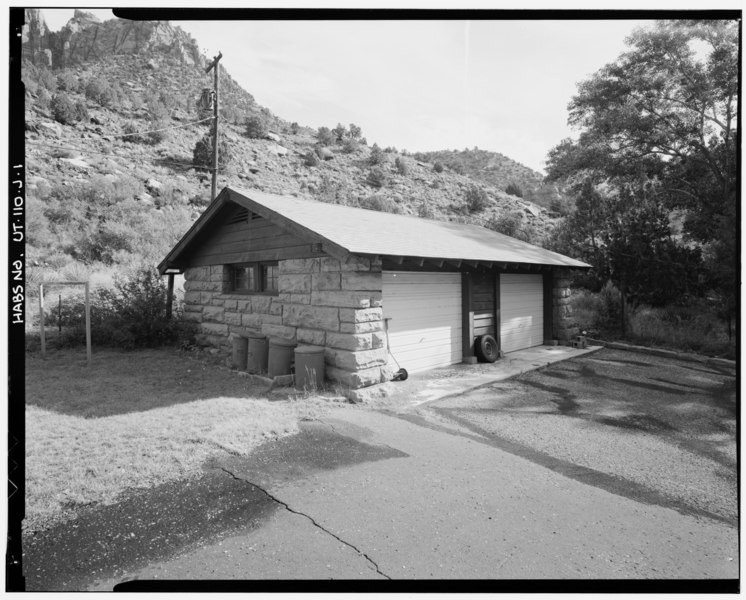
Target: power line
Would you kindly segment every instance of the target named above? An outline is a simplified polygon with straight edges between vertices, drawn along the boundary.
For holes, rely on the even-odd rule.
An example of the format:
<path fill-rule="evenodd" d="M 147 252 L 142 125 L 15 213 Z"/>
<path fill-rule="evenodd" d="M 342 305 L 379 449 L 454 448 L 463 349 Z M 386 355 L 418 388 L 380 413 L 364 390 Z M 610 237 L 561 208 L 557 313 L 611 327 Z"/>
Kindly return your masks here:
<path fill-rule="evenodd" d="M 215 117 L 211 116 L 204 119 L 189 123 L 172 127 L 148 131 L 113 135 L 115 134 L 102 134 L 111 137 L 124 137 L 142 135 L 148 135 L 146 134 L 161 132 L 174 130 L 192 126 L 206 121 L 212 120 Z"/>
<path fill-rule="evenodd" d="M 25 145 L 40 146 L 54 148 L 60 150 L 73 151 L 88 154 L 92 154 L 104 156 L 111 158 L 129 159 L 129 160 L 157 162 L 160 165 L 173 165 L 191 168 L 195 168 L 194 163 L 184 163 L 172 161 L 165 161 L 158 159 L 153 159 L 149 157 L 129 155 L 125 157 L 117 154 L 93 151 L 86 148 L 82 148 L 73 146 L 61 146 L 54 144 L 42 142 L 33 142 L 27 141 Z"/>

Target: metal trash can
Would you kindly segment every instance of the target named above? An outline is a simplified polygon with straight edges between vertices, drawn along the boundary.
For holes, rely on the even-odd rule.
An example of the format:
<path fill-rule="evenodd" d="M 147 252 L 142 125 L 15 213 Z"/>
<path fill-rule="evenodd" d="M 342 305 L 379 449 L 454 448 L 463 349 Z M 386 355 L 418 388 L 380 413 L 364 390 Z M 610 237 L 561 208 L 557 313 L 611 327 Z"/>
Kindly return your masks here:
<path fill-rule="evenodd" d="M 236 334 L 234 334 L 232 338 L 232 363 L 234 367 L 240 370 L 245 371 L 247 367 L 247 362 L 248 340 L 246 337 Z"/>
<path fill-rule="evenodd" d="M 278 376 L 291 374 L 291 366 L 294 356 L 293 349 L 296 343 L 291 340 L 280 338 L 269 338 L 268 363 L 268 374 L 270 378 Z"/>
<path fill-rule="evenodd" d="M 323 388 L 325 372 L 324 351 L 324 347 L 318 346 L 304 345 L 295 348 L 295 385 L 296 389 L 313 391 Z"/>
<path fill-rule="evenodd" d="M 248 339 L 248 346 L 247 369 L 248 373 L 266 373 L 268 368 L 268 342 L 265 335 L 258 333 L 250 333 Z"/>

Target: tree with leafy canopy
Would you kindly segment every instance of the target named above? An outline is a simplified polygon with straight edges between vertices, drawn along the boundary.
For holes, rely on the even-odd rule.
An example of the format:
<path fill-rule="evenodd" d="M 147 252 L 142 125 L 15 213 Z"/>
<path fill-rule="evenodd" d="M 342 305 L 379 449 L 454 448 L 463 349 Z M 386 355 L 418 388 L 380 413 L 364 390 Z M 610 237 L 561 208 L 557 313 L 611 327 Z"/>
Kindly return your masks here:
<path fill-rule="evenodd" d="M 700 246 L 706 265 L 707 283 L 721 298 L 721 311 L 733 315 L 735 311 L 737 165 L 738 45 L 738 23 L 734 21 L 681 21 L 657 21 L 654 27 L 635 31 L 628 40 L 629 50 L 578 86 L 578 92 L 569 105 L 569 123 L 581 129 L 578 141 L 564 140 L 550 152 L 548 162 L 549 181 L 564 180 L 576 194 L 590 181 L 593 186 L 603 183 L 622 195 L 648 185 L 654 190 L 658 207 L 683 210 L 686 241 Z M 615 211 L 621 225 L 629 230 L 635 222 L 634 214 Z M 651 281 L 651 285 L 661 286 L 661 282 Z"/>
<path fill-rule="evenodd" d="M 345 138 L 347 131 L 345 127 L 340 122 L 335 128 L 331 130 L 334 136 L 337 143 L 341 143 Z"/>
<path fill-rule="evenodd" d="M 356 140 L 360 139 L 362 135 L 362 131 L 360 127 L 352 123 L 349 126 L 349 137 L 354 140 Z"/>

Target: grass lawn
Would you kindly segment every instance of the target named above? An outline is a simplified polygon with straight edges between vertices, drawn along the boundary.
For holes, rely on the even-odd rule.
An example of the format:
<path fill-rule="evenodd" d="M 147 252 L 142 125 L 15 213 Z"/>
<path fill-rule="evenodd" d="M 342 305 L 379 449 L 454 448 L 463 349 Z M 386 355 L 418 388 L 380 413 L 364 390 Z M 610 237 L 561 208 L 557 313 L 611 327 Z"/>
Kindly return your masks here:
<path fill-rule="evenodd" d="M 172 349 L 147 350 L 136 352 L 96 351 L 90 368 L 86 365 L 84 349 L 49 352 L 46 359 L 28 353 L 26 360 L 26 530 L 38 530 L 74 516 L 77 508 L 94 503 L 113 503 L 124 490 L 149 487 L 198 474 L 208 457 L 227 453 L 244 455 L 266 440 L 297 432 L 300 419 L 318 417 L 327 405 L 319 399 L 268 401 L 249 379 Z"/>

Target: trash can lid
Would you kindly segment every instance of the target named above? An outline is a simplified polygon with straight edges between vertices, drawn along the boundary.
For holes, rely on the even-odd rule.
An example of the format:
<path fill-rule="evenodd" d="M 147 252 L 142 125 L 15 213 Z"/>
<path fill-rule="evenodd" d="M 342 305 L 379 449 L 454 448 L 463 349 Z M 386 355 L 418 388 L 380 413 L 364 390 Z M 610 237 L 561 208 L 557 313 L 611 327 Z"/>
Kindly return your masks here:
<path fill-rule="evenodd" d="M 258 339 L 266 339 L 267 336 L 258 332 L 249 332 L 248 335 L 249 338 Z"/>
<path fill-rule="evenodd" d="M 295 347 L 295 354 L 319 354 L 324 352 L 324 346 L 303 345 Z"/>
<path fill-rule="evenodd" d="M 292 340 L 287 339 L 283 338 L 270 338 L 269 341 L 270 345 L 291 347 L 296 346 L 296 342 Z"/>

